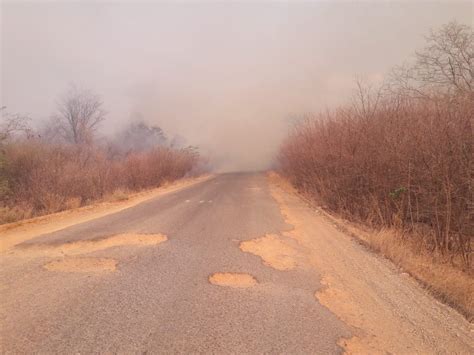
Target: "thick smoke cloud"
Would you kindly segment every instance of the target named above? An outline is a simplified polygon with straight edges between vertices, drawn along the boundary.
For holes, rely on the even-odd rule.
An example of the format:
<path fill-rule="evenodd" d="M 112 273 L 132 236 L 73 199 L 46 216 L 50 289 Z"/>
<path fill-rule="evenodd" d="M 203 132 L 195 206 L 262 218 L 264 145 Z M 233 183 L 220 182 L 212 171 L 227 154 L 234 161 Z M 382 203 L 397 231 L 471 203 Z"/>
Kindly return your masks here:
<path fill-rule="evenodd" d="M 179 135 L 208 155 L 217 170 L 254 170 L 268 168 L 293 116 L 323 109 L 346 100 L 352 89 L 354 77 L 359 76 L 378 82 L 391 67 L 404 61 L 423 43 L 423 36 L 430 29 L 454 19 L 469 24 L 473 17 L 471 3 L 346 3 L 325 2 L 311 3 L 149 3 L 127 3 L 117 4 L 104 2 L 66 3 L 3 3 L 2 7 L 2 79 L 2 105 L 8 106 L 9 111 L 30 114 L 36 122 L 48 117 L 54 110 L 56 97 L 72 82 L 101 94 L 109 113 L 102 130 L 106 135 L 113 134 L 127 123 L 130 118 L 141 115 L 148 123 L 159 126 L 170 136 Z"/>

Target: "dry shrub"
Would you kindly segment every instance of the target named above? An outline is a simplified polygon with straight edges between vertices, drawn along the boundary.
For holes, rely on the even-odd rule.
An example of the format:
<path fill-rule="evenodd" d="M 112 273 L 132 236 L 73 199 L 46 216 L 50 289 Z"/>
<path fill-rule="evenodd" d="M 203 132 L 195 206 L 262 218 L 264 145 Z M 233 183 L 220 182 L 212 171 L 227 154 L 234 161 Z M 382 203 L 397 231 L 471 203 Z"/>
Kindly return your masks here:
<path fill-rule="evenodd" d="M 64 209 L 74 209 L 80 207 L 82 204 L 82 198 L 80 197 L 73 197 L 66 199 L 66 201 L 64 203 Z"/>
<path fill-rule="evenodd" d="M 5 223 L 29 217 L 78 207 L 113 194 L 115 200 L 127 199 L 127 191 L 133 191 L 160 186 L 166 181 L 171 181 L 181 178 L 190 173 L 198 165 L 199 157 L 197 153 L 190 149 L 179 150 L 165 147 L 159 147 L 143 152 L 126 154 L 110 157 L 104 148 L 92 145 L 52 144 L 39 139 L 25 139 L 3 143 L 2 148 L 3 158 L 2 173 L 8 183 L 8 192 L 4 194 L 0 203 L 0 221 Z"/>
<path fill-rule="evenodd" d="M 26 219 L 32 217 L 32 207 L 25 205 L 17 205 L 19 206 L 7 207 L 9 206 L 0 207 L 0 224 L 11 223 L 22 219 Z"/>
<path fill-rule="evenodd" d="M 115 202 L 119 201 L 123 201 L 128 200 L 129 196 L 127 191 L 121 188 L 114 190 L 112 194 L 107 196 L 106 199 L 108 201 Z"/>
<path fill-rule="evenodd" d="M 366 222 L 374 226 L 399 228 L 404 234 L 411 234 L 426 250 L 450 256 L 453 263 L 459 262 L 466 269 L 470 269 L 474 228 L 473 213 L 473 145 L 474 101 L 472 95 L 457 94 L 416 99 L 404 96 L 390 96 L 378 98 L 377 105 L 357 105 L 341 108 L 333 112 L 311 117 L 297 124 L 281 148 L 279 158 L 281 170 L 299 190 L 309 194 L 329 209 L 337 212 L 347 218 Z"/>
<path fill-rule="evenodd" d="M 145 188 L 156 187 L 160 186 L 167 181 L 173 181 L 184 176 L 196 166 L 197 160 L 197 156 L 193 151 L 186 149 L 176 150 L 160 147 L 147 152 L 135 153 L 130 154 L 126 159 L 124 163 L 124 177 L 126 182 L 126 186 L 135 190 Z"/>

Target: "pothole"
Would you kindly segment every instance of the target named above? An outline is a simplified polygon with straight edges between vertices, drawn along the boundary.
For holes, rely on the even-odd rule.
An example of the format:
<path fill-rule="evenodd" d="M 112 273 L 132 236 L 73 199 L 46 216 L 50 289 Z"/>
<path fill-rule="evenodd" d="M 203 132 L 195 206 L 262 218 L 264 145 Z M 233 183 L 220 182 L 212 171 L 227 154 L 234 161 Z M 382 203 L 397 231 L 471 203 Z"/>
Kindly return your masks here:
<path fill-rule="evenodd" d="M 211 284 L 228 287 L 239 288 L 246 288 L 251 287 L 257 284 L 257 280 L 249 274 L 243 273 L 215 273 L 208 277 Z"/>
<path fill-rule="evenodd" d="M 125 233 L 105 238 L 92 240 L 84 240 L 56 245 L 47 245 L 43 244 L 35 245 L 23 249 L 26 251 L 51 252 L 56 252 L 61 254 L 74 255 L 98 251 L 118 246 L 147 246 L 159 244 L 167 240 L 167 236 L 160 234 L 147 234 Z"/>
<path fill-rule="evenodd" d="M 251 253 L 260 257 L 265 265 L 269 266 L 278 270 L 290 270 L 295 268 L 297 264 L 296 259 L 297 251 L 285 242 L 277 235 L 268 234 L 263 237 L 251 240 L 240 242 L 240 249 L 245 252 Z"/>
<path fill-rule="evenodd" d="M 50 271 L 65 272 L 108 272 L 115 271 L 117 263 L 117 261 L 113 259 L 107 258 L 88 258 L 67 258 L 60 260 L 51 261 L 43 266 L 46 269 Z"/>

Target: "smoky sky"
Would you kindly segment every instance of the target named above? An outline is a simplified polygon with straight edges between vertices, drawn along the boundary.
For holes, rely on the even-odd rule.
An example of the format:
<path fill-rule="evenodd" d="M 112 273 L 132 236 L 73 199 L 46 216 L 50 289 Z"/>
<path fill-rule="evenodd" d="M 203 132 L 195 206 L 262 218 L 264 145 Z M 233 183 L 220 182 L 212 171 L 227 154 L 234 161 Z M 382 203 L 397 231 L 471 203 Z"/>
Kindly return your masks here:
<path fill-rule="evenodd" d="M 101 128 L 102 135 L 112 135 L 132 117 L 140 116 L 149 123 L 160 126 L 170 136 L 178 134 L 209 156 L 217 170 L 251 170 L 268 168 L 293 118 L 306 113 L 319 111 L 347 101 L 354 87 L 354 79 L 359 76 L 370 82 L 379 82 L 392 67 L 410 59 L 415 50 L 423 45 L 423 37 L 431 29 L 453 20 L 472 26 L 474 15 L 472 2 L 197 2 L 1 2 L 1 104 L 7 106 L 8 111 L 28 114 L 37 126 L 54 112 L 57 98 L 72 83 L 100 94 L 109 113 Z"/>

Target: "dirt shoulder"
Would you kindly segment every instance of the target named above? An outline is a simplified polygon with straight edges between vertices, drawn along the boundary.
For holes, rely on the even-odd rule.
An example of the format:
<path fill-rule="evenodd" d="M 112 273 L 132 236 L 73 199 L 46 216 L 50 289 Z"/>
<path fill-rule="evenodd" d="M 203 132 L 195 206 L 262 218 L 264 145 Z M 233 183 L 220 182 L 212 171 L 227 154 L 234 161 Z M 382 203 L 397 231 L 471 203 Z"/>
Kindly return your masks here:
<path fill-rule="evenodd" d="M 5 252 L 18 244 L 42 234 L 49 233 L 63 229 L 73 225 L 81 223 L 108 215 L 134 206 L 149 199 L 179 190 L 212 178 L 212 174 L 194 178 L 182 179 L 155 189 L 147 190 L 129 195 L 126 200 L 111 202 L 98 202 L 90 205 L 75 209 L 68 210 L 57 213 L 6 224 L 0 226 L 0 252 Z"/>
<path fill-rule="evenodd" d="M 472 353 L 474 346 L 472 325 L 458 312 L 433 298 L 418 282 L 385 258 L 371 252 L 356 242 L 349 234 L 342 232 L 337 223 L 327 217 L 324 212 L 313 208 L 303 201 L 286 181 L 274 174 L 270 174 L 268 178 L 272 195 L 278 203 L 286 222 L 293 226 L 293 230 L 282 234 L 297 241 L 300 247 L 298 252 L 306 254 L 303 258 L 309 266 L 321 275 L 324 288 L 314 294 L 316 299 L 352 328 L 354 336 L 349 339 L 340 339 L 340 345 L 344 347 L 347 353 Z"/>

